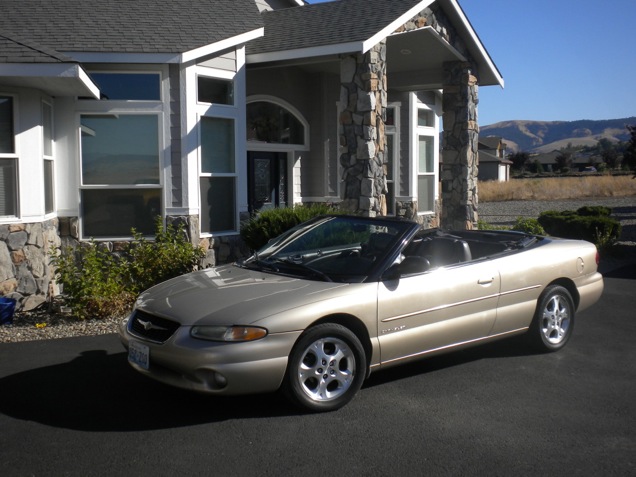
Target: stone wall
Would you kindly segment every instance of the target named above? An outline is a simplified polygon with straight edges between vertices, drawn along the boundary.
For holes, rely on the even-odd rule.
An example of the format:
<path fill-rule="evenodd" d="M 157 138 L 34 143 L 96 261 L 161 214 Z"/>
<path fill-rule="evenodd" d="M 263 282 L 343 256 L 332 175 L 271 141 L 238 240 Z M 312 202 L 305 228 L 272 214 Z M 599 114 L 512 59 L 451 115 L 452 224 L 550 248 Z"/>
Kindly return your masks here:
<path fill-rule="evenodd" d="M 58 219 L 53 219 L 40 223 L 0 225 L 0 295 L 15 299 L 17 303 L 16 309 L 30 310 L 45 302 L 51 294 L 56 294 L 56 288 L 54 284 L 54 271 L 50 261 L 50 251 L 52 247 L 59 247 L 61 242 L 58 232 Z"/>
<path fill-rule="evenodd" d="M 479 130 L 477 120 L 478 89 L 477 78 L 473 75 L 470 63 L 453 62 L 445 64 L 445 82 L 443 92 L 444 129 L 443 134 L 443 159 L 441 167 L 442 197 L 442 226 L 451 229 L 472 229 L 477 227 L 478 215 L 478 134 Z"/>
<path fill-rule="evenodd" d="M 388 191 L 386 183 L 386 170 L 384 122 L 386 118 L 387 94 L 386 61 L 386 42 L 382 41 L 364 54 L 348 55 L 341 58 L 341 85 L 339 131 L 340 139 L 340 163 L 343 169 L 343 178 L 345 186 L 344 197 L 341 207 L 350 212 L 366 216 L 386 215 L 385 195 Z"/>
<path fill-rule="evenodd" d="M 16 309 L 28 311 L 49 300 L 62 292 L 54 279 L 55 272 L 50 254 L 53 247 L 58 250 L 69 247 L 74 248 L 80 246 L 79 233 L 79 221 L 77 217 L 62 217 L 40 223 L 0 225 L 0 296 L 13 298 L 17 301 Z M 199 233 L 199 225 L 198 216 L 167 217 L 167 223 L 183 223 L 188 239 L 206 250 L 206 255 L 200 265 L 205 268 L 235 261 L 248 256 L 249 251 L 238 234 L 212 238 L 200 238 Z M 114 254 L 125 249 L 129 241 L 105 241 L 99 243 Z"/>

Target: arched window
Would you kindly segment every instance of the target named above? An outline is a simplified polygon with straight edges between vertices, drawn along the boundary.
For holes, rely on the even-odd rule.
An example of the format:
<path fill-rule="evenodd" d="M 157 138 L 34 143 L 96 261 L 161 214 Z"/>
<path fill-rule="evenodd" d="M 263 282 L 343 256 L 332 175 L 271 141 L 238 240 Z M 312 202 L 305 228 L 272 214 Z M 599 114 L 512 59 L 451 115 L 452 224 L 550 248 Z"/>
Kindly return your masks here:
<path fill-rule="evenodd" d="M 305 145 L 305 126 L 290 110 L 270 101 L 255 101 L 247 104 L 247 140 L 278 144 L 292 144 Z"/>

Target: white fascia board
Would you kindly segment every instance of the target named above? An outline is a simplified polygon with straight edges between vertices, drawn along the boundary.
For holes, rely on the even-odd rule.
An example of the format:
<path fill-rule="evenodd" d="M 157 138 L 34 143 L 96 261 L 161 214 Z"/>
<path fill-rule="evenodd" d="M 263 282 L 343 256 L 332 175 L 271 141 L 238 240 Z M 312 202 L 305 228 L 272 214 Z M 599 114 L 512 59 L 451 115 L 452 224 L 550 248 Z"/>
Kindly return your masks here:
<path fill-rule="evenodd" d="M 264 34 L 264 26 L 246 33 L 233 37 L 228 38 L 219 42 L 208 45 L 192 50 L 185 52 L 180 55 L 180 62 L 185 63 L 225 50 L 247 43 L 252 40 L 262 37 Z"/>
<path fill-rule="evenodd" d="M 95 99 L 100 99 L 100 91 L 97 85 L 92 81 L 90 77 L 83 68 L 78 66 L 79 70 L 78 73 L 79 79 L 85 84 L 86 88 L 90 90 L 91 93 Z"/>
<path fill-rule="evenodd" d="M 64 90 L 69 91 L 73 90 L 78 95 L 85 96 L 89 94 L 98 99 L 100 95 L 99 89 L 80 65 L 76 63 L 5 63 L 0 65 L 0 77 L 10 78 L 8 77 L 30 79 L 44 81 L 50 81 L 50 89 L 55 90 L 56 95 Z M 70 83 L 65 87 L 59 87 L 63 84 L 59 80 Z"/>
<path fill-rule="evenodd" d="M 246 64 L 251 64 L 264 63 L 276 61 L 294 60 L 298 59 L 333 55 L 360 52 L 362 52 L 363 43 L 359 42 L 345 43 L 290 50 L 285 50 L 272 52 L 247 55 L 246 60 Z"/>
<path fill-rule="evenodd" d="M 461 20 L 466 32 L 474 44 L 476 45 L 481 56 L 481 60 L 486 64 L 501 87 L 504 88 L 504 80 L 497 67 L 479 38 L 473 27 L 456 0 L 447 0 L 450 5 L 454 10 Z"/>
<path fill-rule="evenodd" d="M 363 48 L 362 52 L 365 53 L 385 38 L 394 33 L 397 29 L 423 10 L 433 4 L 435 0 L 424 0 L 417 4 L 371 37 L 363 42 Z"/>

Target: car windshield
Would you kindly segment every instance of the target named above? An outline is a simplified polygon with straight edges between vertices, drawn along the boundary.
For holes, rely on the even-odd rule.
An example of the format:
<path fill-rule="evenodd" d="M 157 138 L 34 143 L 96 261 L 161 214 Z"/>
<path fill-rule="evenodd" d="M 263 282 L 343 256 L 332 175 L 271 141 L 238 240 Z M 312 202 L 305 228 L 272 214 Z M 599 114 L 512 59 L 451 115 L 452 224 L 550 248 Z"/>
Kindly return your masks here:
<path fill-rule="evenodd" d="M 383 265 L 398 248 L 407 232 L 415 226 L 412 222 L 336 215 L 314 219 L 286 232 L 239 265 L 241 266 L 266 272 L 295 276 L 316 280 L 340 282 L 362 282 L 378 267 Z"/>

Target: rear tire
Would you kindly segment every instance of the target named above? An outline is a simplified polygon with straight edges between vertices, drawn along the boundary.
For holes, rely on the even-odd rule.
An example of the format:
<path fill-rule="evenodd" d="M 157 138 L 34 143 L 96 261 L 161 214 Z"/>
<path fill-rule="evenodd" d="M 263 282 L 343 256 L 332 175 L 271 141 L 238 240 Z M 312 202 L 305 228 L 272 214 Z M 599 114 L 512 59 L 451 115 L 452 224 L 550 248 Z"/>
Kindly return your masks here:
<path fill-rule="evenodd" d="M 575 312 L 574 303 L 570 293 L 566 288 L 558 285 L 551 285 L 545 289 L 539 298 L 537 308 L 529 332 L 529 336 L 530 344 L 536 349 L 549 352 L 556 351 L 564 347 L 572 334 L 574 325 Z"/>
<path fill-rule="evenodd" d="M 289 399 L 296 405 L 305 410 L 313 412 L 324 412 L 337 410 L 347 404 L 361 387 L 365 376 L 366 359 L 364 350 L 357 336 L 347 328 L 339 324 L 325 323 L 308 329 L 300 338 L 290 354 L 283 390 Z"/>

